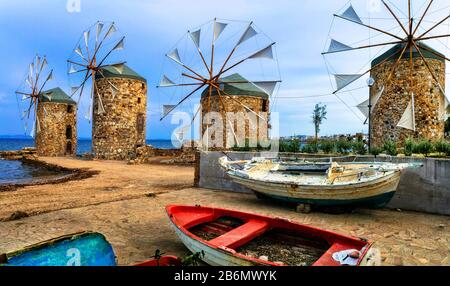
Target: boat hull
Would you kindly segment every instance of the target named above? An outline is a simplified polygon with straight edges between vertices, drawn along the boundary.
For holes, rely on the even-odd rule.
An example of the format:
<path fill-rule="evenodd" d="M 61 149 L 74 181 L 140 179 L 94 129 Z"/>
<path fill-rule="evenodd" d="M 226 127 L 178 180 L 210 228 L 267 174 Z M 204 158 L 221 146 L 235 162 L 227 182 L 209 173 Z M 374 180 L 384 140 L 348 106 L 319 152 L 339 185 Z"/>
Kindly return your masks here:
<path fill-rule="evenodd" d="M 381 208 L 386 206 L 396 193 L 402 172 L 398 171 L 384 177 L 368 182 L 345 185 L 326 185 L 320 186 L 294 185 L 253 180 L 244 178 L 230 174 L 234 182 L 253 190 L 256 194 L 279 201 L 300 204 L 308 204 L 318 206 L 338 206 L 361 207 Z"/>
<path fill-rule="evenodd" d="M 86 232 L 74 234 L 64 236 L 27 247 L 23 249 L 4 255 L 7 261 L 0 262 L 0 266 L 116 266 L 116 258 L 111 244 L 106 240 L 104 236 L 98 233 Z"/>
<path fill-rule="evenodd" d="M 362 239 L 350 237 L 310 226 L 295 223 L 288 220 L 224 209 L 203 207 L 177 206 L 167 206 L 166 209 L 173 229 L 185 246 L 194 254 L 201 253 L 200 258 L 209 265 L 214 266 L 284 266 L 288 262 L 274 262 L 281 260 L 268 261 L 269 257 L 263 258 L 264 254 L 271 255 L 263 250 L 259 253 L 263 256 L 248 256 L 247 252 L 241 248 L 253 243 L 260 243 L 264 245 L 272 241 L 277 243 L 284 240 L 281 247 L 304 249 L 304 253 L 300 256 L 305 265 L 318 266 L 338 266 L 345 265 L 333 258 L 334 254 L 342 251 L 355 250 L 360 250 L 360 259 L 354 260 L 352 265 L 366 265 L 374 261 L 372 243 Z M 308 253 L 308 249 L 315 249 L 315 254 Z M 225 224 L 227 222 L 240 221 L 236 224 Z M 199 232 L 199 230 L 206 231 L 209 235 Z M 306 258 L 309 254 L 310 260 Z M 274 256 L 272 260 L 278 258 Z"/>

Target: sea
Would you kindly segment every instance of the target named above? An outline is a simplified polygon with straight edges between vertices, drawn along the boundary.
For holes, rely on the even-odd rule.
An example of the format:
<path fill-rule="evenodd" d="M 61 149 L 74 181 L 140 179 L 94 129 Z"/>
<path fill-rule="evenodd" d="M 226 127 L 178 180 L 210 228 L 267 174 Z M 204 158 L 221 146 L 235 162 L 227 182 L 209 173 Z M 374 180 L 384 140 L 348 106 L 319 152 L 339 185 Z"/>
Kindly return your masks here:
<path fill-rule="evenodd" d="M 34 139 L 18 138 L 0 138 L 0 151 L 20 150 L 26 147 L 34 147 Z M 79 139 L 77 147 L 77 154 L 80 155 L 91 152 L 92 148 L 92 141 L 88 139 Z M 163 149 L 171 149 L 175 148 L 170 140 L 147 140 L 147 145 L 150 145 L 156 148 Z"/>

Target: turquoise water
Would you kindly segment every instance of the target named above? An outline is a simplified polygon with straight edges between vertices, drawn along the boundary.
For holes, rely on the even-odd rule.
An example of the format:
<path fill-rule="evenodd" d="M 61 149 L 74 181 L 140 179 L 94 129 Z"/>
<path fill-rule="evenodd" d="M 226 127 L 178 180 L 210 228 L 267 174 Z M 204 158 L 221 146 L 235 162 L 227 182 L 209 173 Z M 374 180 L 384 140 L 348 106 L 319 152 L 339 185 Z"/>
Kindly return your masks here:
<path fill-rule="evenodd" d="M 17 150 L 22 149 L 26 147 L 34 147 L 34 139 L 4 139 L 0 138 L 0 151 Z M 174 148 L 170 140 L 147 140 L 147 144 L 152 146 L 156 148 L 165 149 L 170 149 Z M 77 148 L 77 154 L 83 154 L 91 151 L 91 140 L 79 140 Z"/>

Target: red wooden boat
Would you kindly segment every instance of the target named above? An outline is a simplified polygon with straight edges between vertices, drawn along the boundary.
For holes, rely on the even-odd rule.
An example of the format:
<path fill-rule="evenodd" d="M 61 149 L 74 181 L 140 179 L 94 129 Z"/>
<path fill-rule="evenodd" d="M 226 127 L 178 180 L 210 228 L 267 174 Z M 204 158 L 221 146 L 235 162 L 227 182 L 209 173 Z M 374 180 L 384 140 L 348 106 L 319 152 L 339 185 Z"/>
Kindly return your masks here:
<path fill-rule="evenodd" d="M 346 265 L 359 266 L 380 264 L 380 251 L 372 247 L 372 243 L 365 240 L 346 236 L 313 227 L 292 222 L 288 220 L 217 208 L 182 206 L 167 206 L 166 209 L 176 233 L 191 252 L 196 253 L 203 252 L 202 260 L 206 263 L 213 266 L 337 266 Z"/>
<path fill-rule="evenodd" d="M 145 267 L 149 267 L 168 266 L 181 266 L 181 259 L 175 256 L 163 256 L 158 259 L 155 259 L 143 262 L 133 265 L 134 266 Z"/>

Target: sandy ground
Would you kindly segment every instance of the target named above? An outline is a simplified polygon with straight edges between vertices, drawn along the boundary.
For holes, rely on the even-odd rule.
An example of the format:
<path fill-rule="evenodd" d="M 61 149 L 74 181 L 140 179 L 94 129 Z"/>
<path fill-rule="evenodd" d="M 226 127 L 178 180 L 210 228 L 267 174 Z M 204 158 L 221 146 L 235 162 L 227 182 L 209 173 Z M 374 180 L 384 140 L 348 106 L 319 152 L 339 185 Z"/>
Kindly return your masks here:
<path fill-rule="evenodd" d="M 120 162 L 86 161 L 62 158 L 45 158 L 45 161 L 72 168 L 88 168 L 100 171 L 100 174 L 92 178 L 62 184 L 27 187 L 16 192 L 0 193 L 0 219 L 9 217 L 13 211 L 25 211 L 32 216 L 16 221 L 0 222 L 0 253 L 12 251 L 24 246 L 69 233 L 90 230 L 103 233 L 112 244 L 115 250 L 119 264 L 126 265 L 145 260 L 158 249 L 164 252 L 181 256 L 185 255 L 189 252 L 180 242 L 169 225 L 164 208 L 168 204 L 204 205 L 229 208 L 287 218 L 298 222 L 328 229 L 344 234 L 367 238 L 376 242 L 382 253 L 384 265 L 450 265 L 450 217 L 410 212 L 401 212 L 389 210 L 359 210 L 352 214 L 335 215 L 322 213 L 302 214 L 295 213 L 288 207 L 256 199 L 253 195 L 221 192 L 192 188 L 194 168 L 188 167 L 160 165 L 156 164 L 133 166 Z"/>

